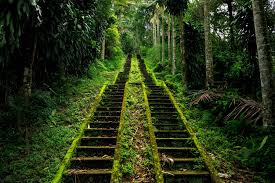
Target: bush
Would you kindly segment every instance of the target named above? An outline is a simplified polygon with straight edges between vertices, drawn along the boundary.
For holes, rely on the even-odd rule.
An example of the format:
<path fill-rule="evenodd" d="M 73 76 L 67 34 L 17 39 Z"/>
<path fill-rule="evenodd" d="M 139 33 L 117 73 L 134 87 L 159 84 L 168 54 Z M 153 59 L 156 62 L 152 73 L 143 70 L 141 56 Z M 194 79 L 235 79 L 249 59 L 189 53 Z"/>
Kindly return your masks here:
<path fill-rule="evenodd" d="M 122 55 L 121 45 L 120 40 L 120 34 L 118 30 L 118 26 L 116 25 L 112 25 L 111 27 L 107 29 L 106 34 L 106 54 L 107 58 L 111 58 Z"/>

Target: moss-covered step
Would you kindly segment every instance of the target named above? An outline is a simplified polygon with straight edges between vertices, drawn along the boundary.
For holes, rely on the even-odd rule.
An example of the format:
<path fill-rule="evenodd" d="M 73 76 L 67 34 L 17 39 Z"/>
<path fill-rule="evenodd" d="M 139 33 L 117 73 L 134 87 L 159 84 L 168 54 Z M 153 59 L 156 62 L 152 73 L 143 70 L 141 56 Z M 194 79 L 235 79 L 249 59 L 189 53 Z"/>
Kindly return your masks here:
<path fill-rule="evenodd" d="M 98 157 L 109 156 L 113 156 L 115 151 L 115 146 L 77 146 L 76 151 L 76 157 Z"/>
<path fill-rule="evenodd" d="M 165 116 L 161 115 L 163 116 L 152 116 L 154 122 L 157 122 L 155 121 L 160 122 L 168 122 L 173 123 L 178 121 L 179 119 L 177 115 L 176 116 L 174 115 L 175 116 L 163 115 Z"/>
<path fill-rule="evenodd" d="M 167 123 L 154 123 L 154 126 L 156 130 L 184 130 L 186 129 L 183 125 L 175 123 L 169 123 L 171 124 Z"/>
<path fill-rule="evenodd" d="M 112 137 L 117 135 L 117 129 L 99 128 L 87 128 L 86 130 L 85 128 L 84 135 L 84 136 L 89 137 Z"/>
<path fill-rule="evenodd" d="M 91 183 L 95 182 L 96 183 L 110 183 L 111 174 L 112 170 L 110 169 L 97 169 L 83 170 L 75 169 L 71 169 L 65 173 L 68 174 L 65 176 L 64 181 L 64 182 L 69 183 Z"/>
<path fill-rule="evenodd" d="M 155 112 L 151 112 L 151 114 L 154 118 L 155 116 L 162 117 L 166 117 L 170 119 L 172 117 L 177 117 L 178 115 L 178 113 L 177 112 L 169 111 L 159 111 Z"/>
<path fill-rule="evenodd" d="M 151 99 L 156 98 L 161 99 L 162 98 L 166 98 L 164 99 L 170 98 L 164 93 L 153 93 L 153 92 L 147 97 L 149 98 L 153 98 Z"/>
<path fill-rule="evenodd" d="M 103 98 L 102 101 L 102 103 L 117 102 L 122 103 L 122 98 Z"/>
<path fill-rule="evenodd" d="M 119 116 L 121 112 L 122 111 L 99 111 L 97 110 L 94 115 L 97 116 Z"/>
<path fill-rule="evenodd" d="M 103 121 L 103 120 L 108 121 L 119 121 L 120 117 L 120 115 L 114 115 L 112 116 L 108 115 L 98 116 L 100 115 L 95 115 L 94 120 Z"/>
<path fill-rule="evenodd" d="M 158 147 L 158 151 L 160 155 L 160 157 L 165 156 L 167 156 L 173 158 L 194 158 L 199 157 L 199 153 L 196 148 L 188 147 Z"/>
<path fill-rule="evenodd" d="M 196 171 L 188 170 L 185 170 L 181 171 L 164 171 L 164 173 L 165 183 L 210 183 L 211 181 L 210 176 L 208 171 Z"/>
<path fill-rule="evenodd" d="M 158 95 L 152 95 L 148 96 L 149 101 L 150 100 L 155 100 L 153 99 L 157 100 L 155 99 L 160 100 L 169 100 L 169 96 L 162 94 Z"/>
<path fill-rule="evenodd" d="M 112 169 L 113 163 L 113 157 L 74 157 L 76 158 L 72 158 L 71 161 L 70 167 L 68 171 L 70 171 L 70 169 L 80 169 L 84 170 L 95 169 Z"/>
<path fill-rule="evenodd" d="M 122 101 L 116 102 L 118 101 L 109 101 L 107 102 L 100 102 L 100 106 L 103 107 L 117 107 L 122 105 Z"/>
<path fill-rule="evenodd" d="M 192 139 L 190 138 L 156 138 L 157 143 L 158 147 L 195 147 L 195 145 Z"/>
<path fill-rule="evenodd" d="M 171 124 L 179 124 L 180 120 L 181 119 L 175 118 L 161 118 L 159 119 L 155 117 L 153 119 L 153 123 L 156 125 Z"/>
<path fill-rule="evenodd" d="M 89 124 L 90 125 L 89 128 L 103 128 L 110 129 L 114 129 L 118 128 L 119 124 L 119 122 L 107 121 L 95 121 Z"/>
<path fill-rule="evenodd" d="M 162 168 L 165 171 L 179 171 L 186 170 L 207 171 L 207 170 L 204 163 L 203 162 L 200 158 L 171 158 L 167 157 L 166 159 L 164 158 L 161 160 Z"/>
<path fill-rule="evenodd" d="M 82 137 L 80 141 L 80 146 L 112 146 L 116 145 L 116 137 L 114 136 L 112 137 Z"/>
<path fill-rule="evenodd" d="M 122 101 L 124 93 L 118 94 L 117 94 L 114 92 L 109 92 L 111 93 L 106 93 L 103 97 L 103 99 L 121 99 Z"/>
<path fill-rule="evenodd" d="M 117 88 L 113 87 L 112 88 L 108 88 L 106 89 L 106 93 L 115 92 L 123 92 L 124 90 L 124 88 L 122 87 Z M 122 86 L 123 86 L 123 85 L 122 84 Z"/>
<path fill-rule="evenodd" d="M 149 104 L 151 109 L 151 107 L 173 107 L 173 104 L 169 102 L 164 103 L 166 102 L 160 102 L 162 103 L 158 102 L 154 103 L 155 102 L 150 102 Z"/>
<path fill-rule="evenodd" d="M 176 112 L 176 109 L 173 107 L 159 107 L 155 106 L 157 107 L 151 107 L 151 111 L 153 112 L 158 111 L 158 112 L 165 111 Z"/>
<path fill-rule="evenodd" d="M 155 136 L 158 138 L 186 138 L 190 136 L 188 132 L 185 130 L 155 130 Z"/>
<path fill-rule="evenodd" d="M 113 107 L 108 107 L 100 106 L 102 107 L 98 107 L 97 110 L 98 111 L 121 111 L 121 106 Z"/>
<path fill-rule="evenodd" d="M 161 99 L 149 98 L 148 99 L 149 103 L 170 103 L 171 102 L 169 98 L 163 99 L 159 100 Z"/>

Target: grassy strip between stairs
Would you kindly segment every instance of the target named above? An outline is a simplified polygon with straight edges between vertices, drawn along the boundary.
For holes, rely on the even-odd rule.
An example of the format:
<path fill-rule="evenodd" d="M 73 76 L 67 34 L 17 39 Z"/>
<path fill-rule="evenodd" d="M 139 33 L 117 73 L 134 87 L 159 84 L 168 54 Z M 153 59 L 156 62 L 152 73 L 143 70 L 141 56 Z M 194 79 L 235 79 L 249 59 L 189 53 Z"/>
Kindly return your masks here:
<path fill-rule="evenodd" d="M 125 125 L 122 136 L 121 141 L 120 156 L 120 160 L 122 176 L 122 182 L 155 182 L 153 174 L 154 170 L 152 154 L 148 129 L 145 113 L 145 107 L 142 90 L 141 83 L 144 80 L 138 68 L 137 58 L 133 58 L 132 63 L 128 86 L 127 87 L 127 104 L 125 121 Z"/>

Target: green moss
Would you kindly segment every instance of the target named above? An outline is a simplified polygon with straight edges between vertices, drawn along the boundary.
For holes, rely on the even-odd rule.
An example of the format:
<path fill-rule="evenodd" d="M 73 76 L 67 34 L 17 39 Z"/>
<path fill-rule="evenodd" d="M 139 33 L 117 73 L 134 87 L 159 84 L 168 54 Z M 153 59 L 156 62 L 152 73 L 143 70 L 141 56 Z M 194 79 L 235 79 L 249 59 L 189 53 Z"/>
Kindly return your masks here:
<path fill-rule="evenodd" d="M 206 154 L 199 142 L 197 138 L 193 132 L 193 131 L 187 122 L 186 118 L 184 117 L 183 113 L 180 108 L 171 92 L 167 86 L 166 86 L 165 82 L 162 82 L 162 85 L 169 96 L 169 97 L 172 102 L 174 106 L 177 110 L 187 130 L 195 144 L 197 148 L 205 162 L 207 167 L 210 172 L 211 178 L 213 182 L 218 183 L 222 183 L 222 181 L 218 175 L 218 174 L 217 170 L 216 170 L 211 162 L 211 161 Z"/>
<path fill-rule="evenodd" d="M 144 93 L 144 100 L 146 107 L 146 115 L 148 123 L 149 133 L 151 144 L 152 148 L 155 172 L 156 183 L 157 182 L 159 183 L 164 182 L 163 175 L 161 168 L 161 166 L 158 151 L 157 147 L 156 138 L 154 132 L 154 127 L 152 122 L 151 113 L 147 96 L 146 87 L 145 89 L 145 85 L 142 81 L 143 95 Z"/>
<path fill-rule="evenodd" d="M 62 177 L 64 173 L 66 168 L 69 164 L 71 158 L 72 158 L 74 151 L 80 140 L 83 135 L 85 129 L 88 125 L 88 124 L 93 117 L 97 106 L 99 103 L 105 90 L 107 86 L 107 84 L 104 84 L 101 90 L 95 99 L 95 100 L 88 113 L 88 114 L 80 127 L 79 135 L 75 138 L 67 152 L 54 178 L 52 181 L 52 183 L 59 183 L 62 179 Z"/>

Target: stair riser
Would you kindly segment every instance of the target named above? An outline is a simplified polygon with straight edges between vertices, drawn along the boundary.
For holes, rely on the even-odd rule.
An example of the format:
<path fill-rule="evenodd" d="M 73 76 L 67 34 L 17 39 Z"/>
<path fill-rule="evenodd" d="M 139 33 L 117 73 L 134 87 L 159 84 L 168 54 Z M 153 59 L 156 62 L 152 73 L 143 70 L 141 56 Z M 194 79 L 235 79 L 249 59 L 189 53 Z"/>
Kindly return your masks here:
<path fill-rule="evenodd" d="M 107 174 L 105 175 L 78 175 L 66 176 L 64 180 L 64 182 L 69 183 L 110 183 L 111 175 L 112 174 Z"/>
<path fill-rule="evenodd" d="M 199 156 L 199 153 L 197 151 L 189 150 L 185 150 L 165 149 L 166 150 L 162 149 L 158 149 L 158 151 L 160 154 L 164 154 L 169 157 L 174 158 L 195 158 Z"/>
<path fill-rule="evenodd" d="M 117 135 L 117 131 L 107 131 L 95 130 L 91 130 L 89 131 L 85 131 L 84 134 L 85 136 L 90 137 L 112 137 Z"/>
<path fill-rule="evenodd" d="M 189 135 L 186 131 L 186 133 L 182 132 L 173 132 L 169 133 L 165 132 L 155 132 L 155 136 L 158 138 L 185 138 L 189 137 Z"/>
<path fill-rule="evenodd" d="M 90 128 L 100 128 L 113 129 L 117 129 L 119 126 L 119 124 L 115 123 L 98 123 L 94 122 L 90 124 Z"/>
<path fill-rule="evenodd" d="M 155 127 L 154 125 L 155 129 L 160 130 L 185 130 L 185 128 L 186 127 L 177 125 L 171 126 L 167 126 L 155 125 Z"/>
<path fill-rule="evenodd" d="M 211 181 L 210 177 L 208 176 L 199 176 L 201 177 L 193 176 L 188 176 L 172 175 L 164 175 L 164 182 L 167 183 L 210 183 Z"/>
<path fill-rule="evenodd" d="M 72 162 L 71 160 L 71 164 L 70 168 L 73 169 L 112 169 L 113 163 L 113 161 L 111 160 L 87 160 L 89 161 L 85 160 L 86 161 L 73 160 Z"/>
<path fill-rule="evenodd" d="M 77 157 L 103 157 L 104 155 L 111 156 L 113 157 L 114 155 L 114 149 L 76 149 L 76 153 Z"/>
<path fill-rule="evenodd" d="M 162 169 L 166 171 L 177 171 L 177 170 L 179 171 L 184 169 L 189 170 L 198 170 L 202 171 L 203 170 L 205 171 L 206 169 L 204 165 L 199 162 L 192 161 L 190 162 L 177 162 L 177 161 L 172 163 L 166 162 L 162 162 Z"/>
<path fill-rule="evenodd" d="M 158 147 L 195 147 L 195 145 L 193 141 L 191 140 L 157 140 L 157 143 Z"/>
<path fill-rule="evenodd" d="M 83 146 L 112 146 L 116 145 L 116 139 L 81 139 L 80 145 Z"/>

